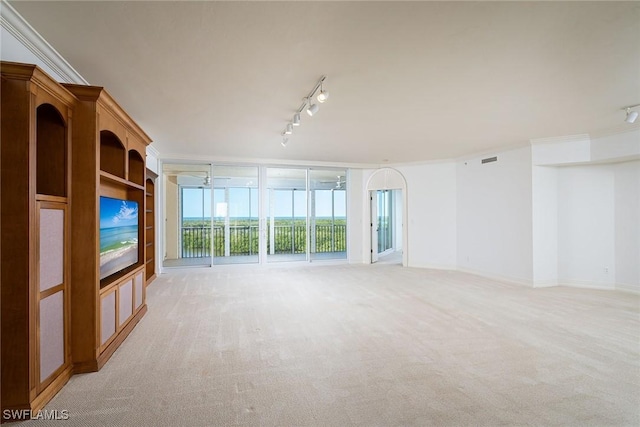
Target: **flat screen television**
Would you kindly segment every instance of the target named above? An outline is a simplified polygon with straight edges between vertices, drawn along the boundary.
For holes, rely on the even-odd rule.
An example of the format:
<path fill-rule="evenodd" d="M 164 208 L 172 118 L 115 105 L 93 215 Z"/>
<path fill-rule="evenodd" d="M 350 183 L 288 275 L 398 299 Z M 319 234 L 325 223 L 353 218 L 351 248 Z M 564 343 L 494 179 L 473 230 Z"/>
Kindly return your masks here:
<path fill-rule="evenodd" d="M 138 262 L 138 242 L 139 238 L 138 215 L 138 202 L 101 196 L 100 201 L 100 279 L 110 276 Z"/>

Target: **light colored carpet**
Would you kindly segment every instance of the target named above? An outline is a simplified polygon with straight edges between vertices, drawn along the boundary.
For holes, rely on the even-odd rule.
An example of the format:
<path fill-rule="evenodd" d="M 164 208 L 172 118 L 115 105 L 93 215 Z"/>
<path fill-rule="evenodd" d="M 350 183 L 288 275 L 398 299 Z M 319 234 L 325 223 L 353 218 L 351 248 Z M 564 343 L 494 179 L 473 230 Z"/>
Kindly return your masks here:
<path fill-rule="evenodd" d="M 161 276 L 148 288 L 148 314 L 100 372 L 75 376 L 46 409 L 68 409 L 70 420 L 23 423 L 56 426 L 140 426 L 295 425 L 372 426 L 419 425 L 423 426 L 502 425 L 640 425 L 640 296 L 618 292 L 563 288 L 529 289 L 461 273 L 407 268 L 383 264 L 370 266 L 335 265 L 252 267 L 229 266 L 212 269 L 175 270 Z"/>

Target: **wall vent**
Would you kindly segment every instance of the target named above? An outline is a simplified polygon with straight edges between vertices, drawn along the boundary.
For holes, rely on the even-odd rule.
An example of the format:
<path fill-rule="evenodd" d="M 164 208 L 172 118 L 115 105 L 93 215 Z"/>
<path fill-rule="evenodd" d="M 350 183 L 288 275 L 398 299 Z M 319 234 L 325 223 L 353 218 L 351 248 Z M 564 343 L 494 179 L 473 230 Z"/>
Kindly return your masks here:
<path fill-rule="evenodd" d="M 493 156 L 495 157 L 486 158 L 481 160 L 481 163 L 484 164 L 494 162 L 498 161 L 497 160 L 497 156 Z"/>

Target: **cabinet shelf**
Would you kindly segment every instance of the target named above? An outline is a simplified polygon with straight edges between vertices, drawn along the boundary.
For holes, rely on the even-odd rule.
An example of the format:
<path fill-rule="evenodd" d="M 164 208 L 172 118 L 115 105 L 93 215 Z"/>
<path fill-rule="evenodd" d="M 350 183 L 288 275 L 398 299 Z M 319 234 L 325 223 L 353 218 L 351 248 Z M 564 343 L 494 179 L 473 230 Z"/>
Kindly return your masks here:
<path fill-rule="evenodd" d="M 157 179 L 157 174 L 147 168 L 146 175 L 145 186 L 146 218 L 147 220 L 145 232 L 146 237 L 145 254 L 146 259 L 145 264 L 145 269 L 147 280 L 147 286 L 155 277 L 155 263 L 154 259 L 155 247 L 155 223 L 154 214 L 155 192 L 155 179 Z"/>
<path fill-rule="evenodd" d="M 135 188 L 140 190 L 144 190 L 144 186 L 134 183 L 122 178 L 107 172 L 101 170 L 100 173 L 101 178 L 104 178 L 113 182 L 126 185 L 126 186 Z"/>

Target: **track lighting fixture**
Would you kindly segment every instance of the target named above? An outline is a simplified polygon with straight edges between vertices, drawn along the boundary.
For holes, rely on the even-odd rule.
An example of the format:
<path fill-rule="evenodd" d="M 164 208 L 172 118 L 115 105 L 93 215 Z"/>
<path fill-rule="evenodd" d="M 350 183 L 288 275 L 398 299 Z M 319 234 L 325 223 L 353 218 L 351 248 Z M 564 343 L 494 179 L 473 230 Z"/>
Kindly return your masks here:
<path fill-rule="evenodd" d="M 293 126 L 300 126 L 301 122 L 300 113 L 305 110 L 309 116 L 312 116 L 319 111 L 319 105 L 312 103 L 312 99 L 318 91 L 320 91 L 317 97 L 318 103 L 323 103 L 329 98 L 329 93 L 323 89 L 322 85 L 327 76 L 322 76 L 308 95 L 304 98 L 302 103 L 294 114 L 292 119 L 286 126 L 282 133 L 283 141 L 281 144 L 283 147 L 287 145 L 288 139 L 285 135 L 291 135 L 293 131 Z"/>
<path fill-rule="evenodd" d="M 640 104 L 636 105 L 635 105 L 623 108 L 626 112 L 626 116 L 625 121 L 626 122 L 631 124 L 635 122 L 638 117 L 639 113 L 636 111 L 632 111 L 632 109 L 639 107 L 640 107 Z"/>
<path fill-rule="evenodd" d="M 311 104 L 311 101 L 309 101 L 309 105 L 306 111 L 309 116 L 312 117 L 319 109 L 318 105 L 316 104 Z"/>
<path fill-rule="evenodd" d="M 322 81 L 320 87 L 320 92 L 317 97 L 318 102 L 323 103 L 328 99 L 329 95 L 329 93 L 323 89 L 322 85 Z"/>

